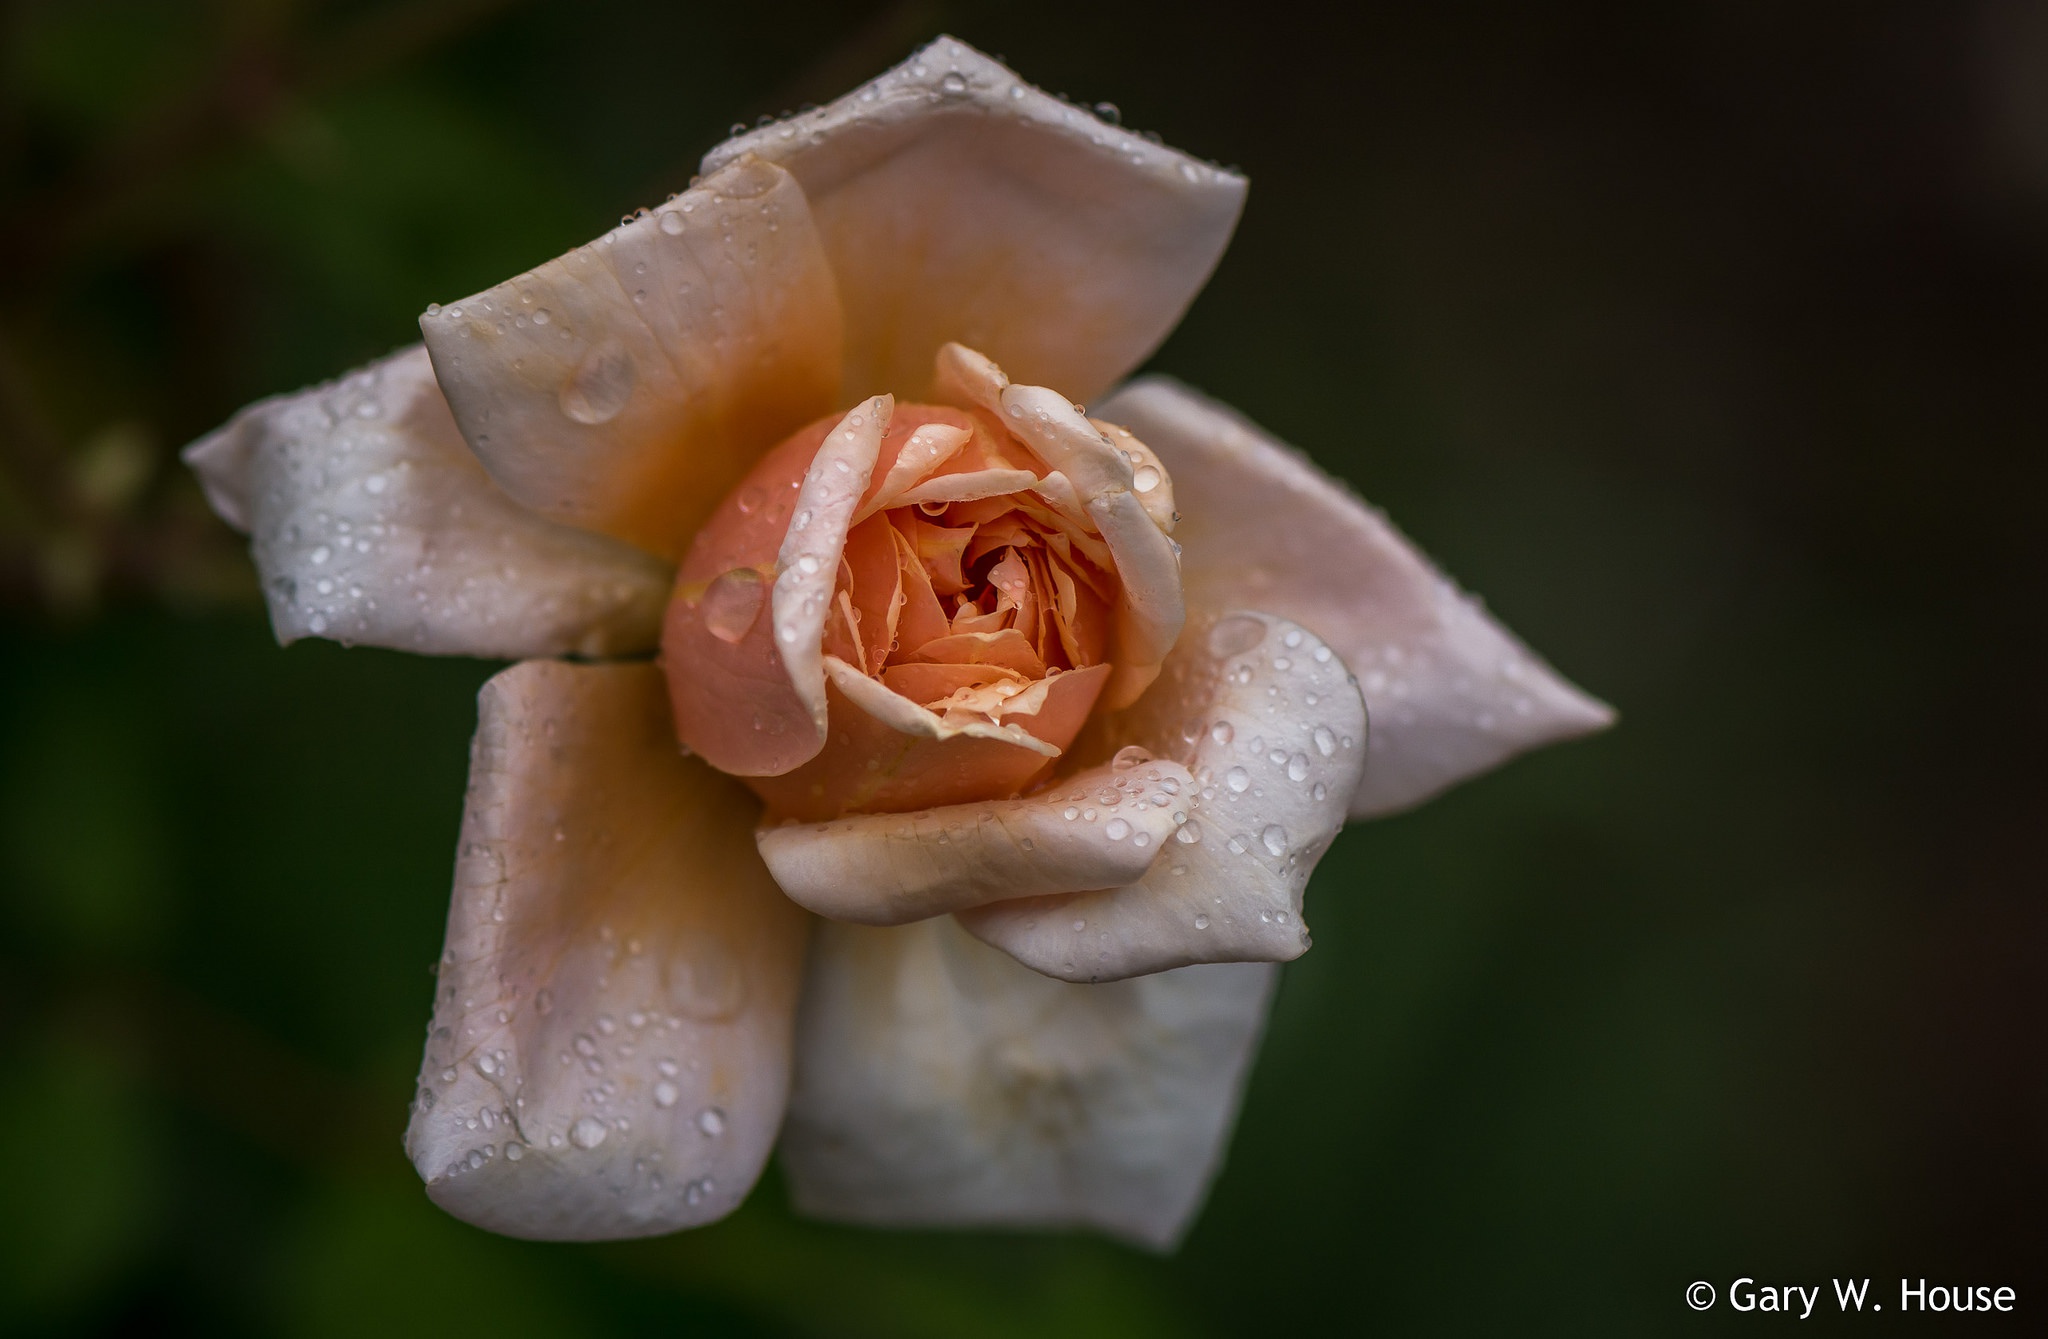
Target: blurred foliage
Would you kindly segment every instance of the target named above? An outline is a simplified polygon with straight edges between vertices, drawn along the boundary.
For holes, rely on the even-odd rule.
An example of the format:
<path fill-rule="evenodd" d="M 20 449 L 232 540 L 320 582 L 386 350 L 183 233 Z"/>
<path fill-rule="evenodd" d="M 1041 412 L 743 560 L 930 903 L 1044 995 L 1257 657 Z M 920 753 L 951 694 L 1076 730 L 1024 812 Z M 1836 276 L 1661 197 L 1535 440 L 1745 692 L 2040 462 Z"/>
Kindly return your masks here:
<path fill-rule="evenodd" d="M 0 980 L 0 1331 L 407 1334 L 463 1323 L 497 1334 L 1218 1334 L 1375 1327 L 1394 1333 L 1654 1334 L 1730 1322 L 1683 1309 L 1687 1281 L 1901 1274 L 2014 1285 L 2038 1312 L 2044 1184 L 2042 746 L 2041 376 L 2048 247 L 2048 21 L 2038 4 L 1486 4 L 1312 8 L 1046 3 L 724 6 L 481 0 L 50 0 L 0 5 Z M 1623 726 L 1341 838 L 1310 893 L 1318 946 L 1289 970 L 1227 1168 L 1189 1244 L 1161 1260 L 1082 1236 L 867 1233 L 795 1220 L 773 1175 L 730 1221 L 670 1240 L 555 1248 L 489 1238 L 432 1210 L 397 1147 L 440 935 L 475 690 L 493 666 L 269 641 L 240 541 L 210 516 L 173 452 L 251 399 L 324 378 L 412 338 L 414 314 L 546 259 L 681 184 L 730 122 L 833 96 L 943 28 L 1008 57 L 1025 74 L 1252 174 L 1253 200 L 1231 255 L 1156 364 L 1226 398 L 1354 481 L 1571 676 L 1622 706 Z"/>

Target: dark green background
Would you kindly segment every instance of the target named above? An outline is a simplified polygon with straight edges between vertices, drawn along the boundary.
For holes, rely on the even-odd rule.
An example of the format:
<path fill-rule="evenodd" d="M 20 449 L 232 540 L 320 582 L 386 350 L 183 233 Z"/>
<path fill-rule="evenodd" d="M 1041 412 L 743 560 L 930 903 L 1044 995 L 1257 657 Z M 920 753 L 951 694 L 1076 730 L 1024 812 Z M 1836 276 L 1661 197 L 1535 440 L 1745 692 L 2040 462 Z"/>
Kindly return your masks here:
<path fill-rule="evenodd" d="M 1850 1275 L 2016 1285 L 2027 1325 L 2043 1315 L 2044 1097 L 2044 447 L 2048 447 L 2048 9 L 2037 3 L 1488 3 L 1382 6 L 1032 4 L 268 3 L 0 3 L 0 881 L 0 1330 L 28 1333 L 1162 1335 L 1305 1333 L 1647 1335 L 1770 1323 L 1684 1307 L 1688 1281 L 1818 1282 Z M 678 187 L 730 122 L 833 96 L 943 29 L 1007 57 L 1024 75 L 1251 175 L 1251 205 L 1215 280 L 1155 363 L 1231 402 L 1351 480 L 1567 674 L 1622 709 L 1616 732 L 1522 761 L 1410 815 L 1348 831 L 1310 889 L 1316 949 L 1289 969 L 1226 1170 L 1185 1249 L 1161 1260 L 1083 1236 L 880 1234 L 795 1221 L 774 1176 L 724 1225 L 646 1244 L 550 1248 L 489 1238 L 433 1211 L 398 1148 L 445 907 L 475 689 L 494 666 L 270 641 L 238 541 L 209 517 L 169 453 L 252 398 L 328 376 L 414 337 L 413 315 L 542 261 Z"/>

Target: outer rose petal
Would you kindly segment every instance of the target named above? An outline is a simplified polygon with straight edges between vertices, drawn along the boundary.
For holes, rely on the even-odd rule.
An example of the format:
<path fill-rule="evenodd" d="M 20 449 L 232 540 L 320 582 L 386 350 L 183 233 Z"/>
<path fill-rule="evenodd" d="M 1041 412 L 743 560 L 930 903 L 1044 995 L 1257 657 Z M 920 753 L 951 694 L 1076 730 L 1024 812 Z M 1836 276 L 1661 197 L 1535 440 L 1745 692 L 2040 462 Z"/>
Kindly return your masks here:
<path fill-rule="evenodd" d="M 939 346 L 957 340 L 987 353 L 1020 381 L 1054 386 L 1085 402 L 1113 385 L 1163 340 L 1213 269 L 1234 227 L 1247 188 L 1244 179 L 1123 131 L 1025 84 L 1008 69 L 953 38 L 940 38 L 891 71 L 825 107 L 735 138 L 705 156 L 706 173 L 751 153 L 786 166 L 803 185 L 838 280 L 847 315 L 846 384 L 923 400 Z"/>
<path fill-rule="evenodd" d="M 463 434 L 507 493 L 558 520 L 613 535 L 669 558 L 680 556 L 694 531 L 765 447 L 831 408 L 838 392 L 841 324 L 836 290 L 801 190 L 785 172 L 764 162 L 733 162 L 680 196 L 519 278 L 422 317 L 421 329 Z"/>
<path fill-rule="evenodd" d="M 958 913 L 967 931 L 1041 972 L 1070 981 L 1110 981 L 1200 962 L 1292 960 L 1310 945 L 1301 902 L 1312 870 L 1340 829 L 1366 755 L 1366 709 L 1343 662 L 1306 629 L 1273 615 L 1236 612 L 1181 640 L 1155 687 L 1130 711 L 1094 722 L 1084 748 L 1134 743 L 1189 766 L 1198 787 L 1187 796 L 1187 821 L 1141 879 L 1129 887 L 993 903 Z"/>
<path fill-rule="evenodd" d="M 1032 797 L 956 805 L 910 813 L 861 814 L 823 823 L 762 828 L 756 837 L 765 862 L 784 893 L 808 909 L 833 919 L 873 925 L 898 925 L 980 904 L 1083 889 L 1120 887 L 1138 880 L 1174 832 L 1194 786 L 1186 769 L 1170 762 L 1120 768 L 1108 763 Z M 1098 792 L 1114 797 L 1115 807 L 1098 802 Z"/>
<path fill-rule="evenodd" d="M 1097 410 L 1104 417 L 1127 425 L 1154 448 L 1172 471 L 1183 515 L 1183 575 L 1190 608 L 1258 607 L 1295 619 L 1328 641 L 1357 673 L 1372 719 L 1371 752 L 1349 814 L 1359 819 L 1399 811 L 1526 750 L 1603 729 L 1614 721 L 1613 710 L 1569 684 L 1445 577 L 1386 520 L 1313 464 L 1222 405 L 1168 379 L 1149 376 L 1119 391 Z"/>
<path fill-rule="evenodd" d="M 1274 969 L 1268 964 L 1205 965 L 1094 987 L 1052 981 L 973 941 L 945 917 L 893 929 L 820 924 L 799 1018 L 797 1076 L 780 1150 L 797 1207 L 812 1216 L 879 1225 L 1035 1227 L 1090 1226 L 1153 1248 L 1171 1249 L 1191 1221 L 1219 1164 L 1270 998 Z"/>
<path fill-rule="evenodd" d="M 484 686 L 447 940 L 407 1148 L 436 1202 L 468 1222 L 516 1237 L 587 1240 L 656 1234 L 715 1220 L 738 1204 L 759 1174 L 782 1118 L 806 917 L 777 892 L 750 840 L 758 805 L 739 784 L 676 752 L 660 673 L 650 665 L 579 666 L 538 660 L 509 668 Z"/>
<path fill-rule="evenodd" d="M 253 551 L 276 633 L 284 644 L 309 635 L 420 652 L 511 658 L 576 653 L 601 656 L 645 652 L 655 644 L 672 575 L 668 564 L 613 540 L 560 525 L 516 504 L 493 484 L 464 443 L 435 382 L 425 349 L 413 346 L 327 385 L 253 404 L 184 453 L 223 519 L 253 534 Z"/>

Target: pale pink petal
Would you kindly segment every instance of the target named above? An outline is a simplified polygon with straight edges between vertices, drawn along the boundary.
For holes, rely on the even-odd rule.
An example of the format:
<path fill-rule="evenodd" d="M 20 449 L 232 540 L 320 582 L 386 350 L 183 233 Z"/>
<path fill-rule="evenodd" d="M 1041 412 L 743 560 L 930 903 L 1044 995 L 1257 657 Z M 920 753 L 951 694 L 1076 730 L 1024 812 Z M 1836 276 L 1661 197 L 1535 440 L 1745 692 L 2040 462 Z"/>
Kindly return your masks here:
<path fill-rule="evenodd" d="M 1153 680 L 1184 625 L 1185 609 L 1179 563 L 1171 542 L 1134 491 L 1133 462 L 1063 396 L 1044 387 L 1010 384 L 1000 394 L 1004 422 L 1072 486 L 1113 554 L 1124 597 L 1116 603 L 1117 640 L 1111 654 L 1117 670 L 1105 692 L 1105 704 L 1113 709 L 1129 705 Z"/>
<path fill-rule="evenodd" d="M 1383 517 L 1313 464 L 1225 407 L 1177 383 L 1154 376 L 1125 387 L 1098 409 L 1102 417 L 1132 427 L 1171 467 L 1182 510 L 1183 578 L 1191 608 L 1254 607 L 1284 614 L 1323 636 L 1356 673 L 1373 721 L 1369 758 L 1349 815 L 1357 819 L 1398 811 L 1532 748 L 1594 732 L 1613 723 L 1614 711 L 1564 680 L 1438 570 Z"/>
<path fill-rule="evenodd" d="M 750 154 L 784 165 L 802 183 L 838 280 L 847 318 L 847 386 L 924 398 L 936 350 L 950 340 L 984 350 L 1018 379 L 1057 387 L 1085 402 L 1114 384 L 1163 340 L 1209 275 L 1233 230 L 1247 188 L 1243 178 L 1129 133 L 1031 87 L 1001 65 L 952 38 L 941 38 L 895 69 L 819 110 L 739 136 L 706 155 L 707 173 Z"/>
<path fill-rule="evenodd" d="M 557 520 L 614 535 L 669 558 L 680 557 L 695 530 L 765 449 L 833 407 L 838 394 L 841 326 L 835 283 L 798 184 L 766 162 L 744 161 L 725 167 L 675 198 L 583 247 L 467 300 L 430 310 L 420 325 L 464 437 L 507 493 Z"/>
<path fill-rule="evenodd" d="M 491 482 L 458 433 L 423 349 L 415 345 L 329 384 L 256 403 L 184 453 L 223 519 L 252 534 L 252 549 L 277 637 L 286 643 L 308 636 L 429 653 L 511 658 L 572 653 L 595 656 L 642 653 L 655 646 L 673 572 L 667 563 L 617 541 L 555 523 L 513 502 Z"/>
<path fill-rule="evenodd" d="M 1188 770 L 1168 761 L 1104 765 L 1027 798 L 998 799 L 906 813 L 856 814 L 822 823 L 764 827 L 758 834 L 759 849 L 778 884 L 796 903 L 829 918 L 872 925 L 896 925 L 1004 899 L 1124 886 L 1138 879 L 1174 833 L 1194 788 Z"/>
<path fill-rule="evenodd" d="M 484 687 L 446 942 L 407 1148 L 434 1201 L 468 1222 L 516 1237 L 587 1240 L 651 1235 L 713 1221 L 736 1207 L 758 1176 L 782 1118 L 789 1074 L 791 1029 L 808 919 L 776 890 L 751 840 L 759 804 L 740 784 L 677 752 L 660 673 L 650 665 L 584 666 L 532 660 L 499 674 Z"/>
<path fill-rule="evenodd" d="M 799 1019 L 796 1078 L 780 1151 L 796 1207 L 813 1216 L 864 1224 L 931 1227 L 1091 1227 L 1154 1249 L 1171 1249 L 1191 1222 L 1220 1165 L 1276 976 L 1270 964 L 1203 965 L 1105 985 L 1074 985 L 1049 979 L 978 943 L 943 916 L 901 928 L 819 925 Z"/>
<path fill-rule="evenodd" d="M 1314 867 L 1339 831 L 1366 756 L 1366 711 L 1342 661 L 1312 633 L 1287 620 L 1261 613 L 1235 612 L 1181 640 L 1159 680 L 1134 708 L 1091 726 L 1091 745 L 1134 744 L 1189 767 L 1196 784 L 1183 798 L 1186 821 L 1140 880 L 1123 888 L 999 902 L 958 913 L 966 930 L 1036 970 L 1071 982 L 1110 981 L 1200 962 L 1292 960 L 1309 947 L 1302 897 Z"/>
<path fill-rule="evenodd" d="M 868 486 L 894 406 L 892 397 L 880 394 L 855 407 L 827 435 L 808 468 L 796 498 L 796 510 L 780 548 L 771 605 L 775 641 L 796 698 L 808 715 L 812 731 L 807 738 L 800 729 L 786 732 L 794 750 L 773 769 L 780 774 L 811 759 L 825 743 L 827 728 L 823 632 L 854 511 Z M 749 705 L 735 700 L 730 706 L 735 712 Z"/>

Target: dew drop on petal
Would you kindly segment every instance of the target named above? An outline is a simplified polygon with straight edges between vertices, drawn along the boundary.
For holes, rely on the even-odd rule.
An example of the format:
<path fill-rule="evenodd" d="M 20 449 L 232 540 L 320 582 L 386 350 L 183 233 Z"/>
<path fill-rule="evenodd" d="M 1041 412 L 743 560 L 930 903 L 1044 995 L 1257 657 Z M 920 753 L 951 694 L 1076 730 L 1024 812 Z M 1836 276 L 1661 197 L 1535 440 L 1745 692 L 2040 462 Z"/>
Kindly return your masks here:
<path fill-rule="evenodd" d="M 631 398 L 637 378 L 637 370 L 630 354 L 618 340 L 606 340 L 591 350 L 577 366 L 558 394 L 559 406 L 564 415 L 578 423 L 596 425 L 610 421 L 620 413 Z"/>
<path fill-rule="evenodd" d="M 1248 615 L 1238 614 L 1223 618 L 1209 631 L 1208 642 L 1210 651 L 1218 657 L 1244 653 L 1255 647 L 1265 638 L 1266 626 L 1260 619 Z"/>
<path fill-rule="evenodd" d="M 707 629 L 716 637 L 729 644 L 736 644 L 744 639 L 757 619 L 766 599 L 766 584 L 761 574 L 753 568 L 734 568 L 715 578 L 706 589 L 701 607 Z"/>
<path fill-rule="evenodd" d="M 575 1121 L 569 1131 L 569 1141 L 580 1149 L 589 1150 L 594 1149 L 604 1142 L 609 1132 L 608 1127 L 601 1121 L 594 1117 L 584 1116 Z"/>
<path fill-rule="evenodd" d="M 1260 840 L 1271 855 L 1278 857 L 1286 854 L 1288 837 L 1285 828 L 1277 824 L 1266 826 L 1261 833 Z"/>

